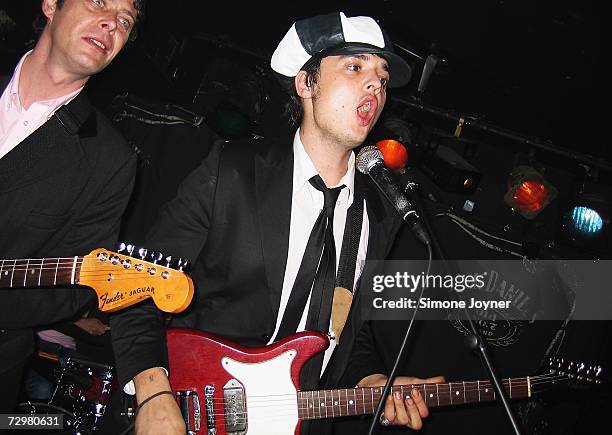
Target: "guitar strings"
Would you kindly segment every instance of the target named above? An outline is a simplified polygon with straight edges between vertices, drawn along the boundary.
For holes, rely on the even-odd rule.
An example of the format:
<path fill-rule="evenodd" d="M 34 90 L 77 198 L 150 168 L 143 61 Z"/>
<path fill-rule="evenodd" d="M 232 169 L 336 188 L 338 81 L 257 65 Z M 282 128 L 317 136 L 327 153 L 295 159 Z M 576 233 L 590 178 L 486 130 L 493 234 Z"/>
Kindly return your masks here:
<path fill-rule="evenodd" d="M 249 406 L 249 410 L 273 407 L 275 411 L 273 415 L 260 416 L 260 418 L 269 421 L 275 419 L 282 419 L 296 415 L 300 419 L 315 419 L 330 418 L 353 415 L 359 415 L 372 414 L 373 410 L 364 409 L 363 413 L 359 410 L 351 414 L 350 409 L 355 409 L 359 407 L 374 406 L 373 401 L 356 404 L 351 404 L 347 402 L 339 402 L 315 408 L 303 407 L 298 405 L 296 413 L 295 409 L 296 401 L 292 400 L 280 404 L 276 403 L 266 405 L 254 406 Z M 234 413 L 216 412 L 212 414 L 216 417 L 223 418 L 229 417 L 238 424 L 243 424 L 249 421 L 262 421 L 255 416 L 248 417 L 248 409 L 240 413 Z M 340 411 L 340 406 L 343 410 L 346 405 L 348 413 L 335 412 L 335 410 Z M 450 406 L 454 404 L 450 401 L 440 406 Z M 569 377 L 557 376 L 559 379 L 570 379 Z M 467 404 L 476 402 L 470 402 L 466 403 L 454 403 L 455 405 L 460 404 Z M 218 401 L 224 402 L 224 399 L 214 399 Z M 375 397 L 377 404 L 380 397 Z M 552 380 L 540 382 L 556 382 Z M 486 402 L 492 402 L 494 400 L 486 400 Z M 427 385 L 436 385 L 434 384 L 424 384 Z M 326 392 L 331 390 L 322 390 Z M 430 402 L 429 406 L 433 406 Z"/>
<path fill-rule="evenodd" d="M 31 265 L 27 267 L 19 268 L 20 267 L 1 269 L 0 279 L 7 279 L 10 273 L 11 279 L 16 278 L 14 273 L 26 272 L 30 272 L 26 275 L 17 277 L 19 280 L 29 278 L 36 278 L 43 273 L 48 272 L 53 272 L 57 275 L 69 273 L 70 275 L 74 269 L 81 278 L 93 279 L 108 280 L 108 274 L 120 273 L 122 278 L 131 279 L 131 275 L 135 276 L 148 278 L 161 277 L 161 272 L 166 271 L 172 273 L 177 273 L 181 271 L 160 265 L 151 265 L 140 271 L 136 270 L 133 266 L 126 268 L 120 264 L 114 265 L 96 266 L 95 271 L 84 271 L 81 269 L 82 265 L 78 263 L 76 269 L 74 261 L 63 265 L 48 264 L 42 265 Z M 159 268 L 153 276 L 147 271 L 151 268 Z"/>
<path fill-rule="evenodd" d="M 532 386 L 550 383 L 563 379 L 570 379 L 568 375 L 546 374 L 529 377 L 530 382 L 528 383 L 525 378 L 504 378 L 503 382 L 506 387 L 508 386 L 508 379 L 512 379 L 512 388 L 526 387 L 529 383 Z M 423 386 L 426 386 L 428 390 L 433 388 L 437 385 L 439 390 L 442 385 L 443 388 L 453 388 L 456 392 L 454 385 L 470 384 L 480 384 L 480 388 L 476 385 L 470 388 L 465 388 L 466 392 L 478 391 L 489 388 L 493 388 L 489 380 L 475 380 L 473 381 L 455 382 L 451 382 L 439 384 L 423 384 L 406 385 L 402 386 L 398 385 L 391 387 L 397 390 L 403 387 L 417 388 L 424 389 Z M 249 395 L 249 398 L 260 398 L 277 400 L 272 398 L 294 397 L 298 394 L 304 395 L 312 391 L 298 391 L 295 393 L 271 394 L 267 395 Z M 359 387 L 355 389 L 321 390 L 314 390 L 313 392 L 327 393 L 331 395 L 331 391 L 362 391 L 372 390 L 376 390 L 383 387 Z M 212 398 L 216 401 L 224 401 L 224 399 Z M 459 387 L 462 392 L 464 390 Z"/>
<path fill-rule="evenodd" d="M 322 407 L 312 408 L 299 405 L 300 400 L 297 396 L 298 393 L 307 393 L 307 391 L 302 391 L 297 393 L 259 396 L 249 396 L 249 409 L 258 409 L 270 407 L 277 409 L 284 406 L 293 410 L 298 403 L 298 411 L 323 413 L 322 408 L 326 410 L 328 417 L 335 415 L 330 415 L 331 409 L 335 409 L 347 407 L 348 410 L 368 406 L 373 406 L 374 402 L 378 403 L 380 399 L 380 392 L 373 393 L 372 400 L 366 401 L 361 401 L 361 397 L 355 396 L 355 403 L 351 404 L 348 400 L 353 400 L 346 397 L 343 400 L 340 396 L 336 401 L 332 394 L 331 403 L 326 393 L 324 398 L 307 398 L 302 395 L 301 402 L 308 399 L 326 404 Z M 532 387 L 538 385 L 548 384 L 572 378 L 565 375 L 546 374 L 530 377 Z M 465 381 L 465 384 L 472 384 L 480 382 L 481 385 L 480 390 L 490 388 L 486 384 L 490 385 L 490 381 Z M 443 395 L 443 400 L 447 400 L 451 399 L 450 389 L 438 392 L 438 396 Z M 525 381 L 513 381 L 511 386 L 519 388 L 527 386 L 529 382 Z M 217 405 L 225 403 L 225 400 L 221 398 L 212 398 Z M 421 387 L 425 385 L 432 386 L 436 384 L 416 384 L 403 387 Z M 469 393 L 474 392 L 479 390 L 478 388 L 466 388 L 464 392 Z M 212 415 L 219 416 L 225 416 L 225 412 L 216 412 Z M 462 385 L 464 382 L 452 382 L 451 384 L 457 384 Z M 449 401 L 443 405 L 453 405 L 452 401 Z M 379 387 L 364 387 L 367 389 L 376 389 Z M 437 384 L 437 385 L 449 386 L 449 382 L 444 384 Z M 247 411 L 233 415 L 247 414 Z M 320 390 L 323 392 L 330 392 L 333 390 Z M 354 389 L 348 389 L 345 391 L 354 391 Z M 284 415 L 276 413 L 277 417 Z M 512 379 L 524 379 L 522 378 L 509 378 Z M 292 415 L 293 413 L 285 414 L 286 415 Z M 346 415 L 350 414 L 349 410 Z M 504 381 L 508 381 L 507 377 Z M 393 386 L 396 388 L 401 386 Z"/>

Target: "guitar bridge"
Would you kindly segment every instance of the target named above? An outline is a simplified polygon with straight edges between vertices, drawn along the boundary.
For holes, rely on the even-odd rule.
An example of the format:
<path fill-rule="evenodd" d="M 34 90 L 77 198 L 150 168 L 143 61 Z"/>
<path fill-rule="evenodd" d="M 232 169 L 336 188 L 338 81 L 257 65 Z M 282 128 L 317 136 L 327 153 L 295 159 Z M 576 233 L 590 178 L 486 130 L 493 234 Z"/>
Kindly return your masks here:
<path fill-rule="evenodd" d="M 239 382 L 232 378 L 223 388 L 225 408 L 224 414 L 225 418 L 226 430 L 228 434 L 237 435 L 241 435 L 246 434 L 247 422 L 246 401 L 243 387 Z"/>
<path fill-rule="evenodd" d="M 175 393 L 177 402 L 186 425 L 187 435 L 195 435 L 200 431 L 201 423 L 201 415 L 199 399 L 197 393 L 191 390 L 175 391 Z"/>

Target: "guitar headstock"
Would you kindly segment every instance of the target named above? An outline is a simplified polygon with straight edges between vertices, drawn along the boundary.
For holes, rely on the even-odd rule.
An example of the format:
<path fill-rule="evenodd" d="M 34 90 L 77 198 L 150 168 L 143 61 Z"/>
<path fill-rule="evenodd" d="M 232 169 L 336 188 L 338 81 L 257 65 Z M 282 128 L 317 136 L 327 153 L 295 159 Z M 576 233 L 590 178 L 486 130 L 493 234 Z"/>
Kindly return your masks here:
<path fill-rule="evenodd" d="M 548 358 L 546 362 L 546 369 L 549 374 L 559 378 L 559 380 L 564 380 L 573 383 L 589 385 L 600 385 L 603 381 L 603 368 L 599 365 L 590 365 L 583 362 L 577 362 L 566 360 L 563 358 Z"/>
<path fill-rule="evenodd" d="M 112 312 L 132 305 L 144 299 L 151 297 L 158 308 L 164 312 L 173 313 L 182 312 L 190 304 L 193 297 L 194 288 L 192 280 L 184 271 L 188 264 L 187 260 L 180 258 L 175 258 L 129 244 L 121 243 L 116 253 L 105 249 L 96 249 L 84 257 L 80 272 L 79 284 L 91 287 L 95 290 L 98 296 L 98 304 L 101 311 Z"/>

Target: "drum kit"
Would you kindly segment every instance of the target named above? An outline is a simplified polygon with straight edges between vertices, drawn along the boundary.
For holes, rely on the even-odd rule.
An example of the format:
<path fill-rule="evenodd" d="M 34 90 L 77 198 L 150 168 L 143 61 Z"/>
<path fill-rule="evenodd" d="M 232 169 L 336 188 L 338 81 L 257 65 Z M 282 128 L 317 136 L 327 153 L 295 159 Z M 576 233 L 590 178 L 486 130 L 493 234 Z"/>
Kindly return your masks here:
<path fill-rule="evenodd" d="M 50 433 L 70 435 L 97 435 L 101 420 L 107 410 L 112 392 L 116 388 L 115 375 L 113 366 L 76 358 L 69 357 L 61 362 L 55 372 L 55 385 L 51 398 L 46 402 L 24 402 L 19 404 L 17 412 L 22 414 L 39 415 L 62 415 L 64 428 Z"/>

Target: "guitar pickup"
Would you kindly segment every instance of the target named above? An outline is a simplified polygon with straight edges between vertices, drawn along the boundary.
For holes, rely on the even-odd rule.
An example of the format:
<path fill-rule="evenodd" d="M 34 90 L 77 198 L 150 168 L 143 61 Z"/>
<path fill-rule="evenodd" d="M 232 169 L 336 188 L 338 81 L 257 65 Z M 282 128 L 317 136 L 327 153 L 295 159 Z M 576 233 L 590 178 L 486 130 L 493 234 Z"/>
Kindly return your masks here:
<path fill-rule="evenodd" d="M 246 401 L 243 387 L 237 380 L 232 379 L 224 386 L 223 391 L 225 407 L 224 417 L 225 417 L 226 430 L 228 434 L 237 435 L 241 435 L 246 433 L 247 425 Z"/>
<path fill-rule="evenodd" d="M 216 423 L 214 409 L 214 400 L 215 386 L 208 385 L 204 387 L 205 397 L 206 413 L 207 435 L 216 435 Z"/>
<path fill-rule="evenodd" d="M 186 425 L 187 435 L 195 435 L 200 431 L 201 423 L 201 414 L 199 398 L 195 391 L 187 390 L 175 392 L 177 402 Z"/>

